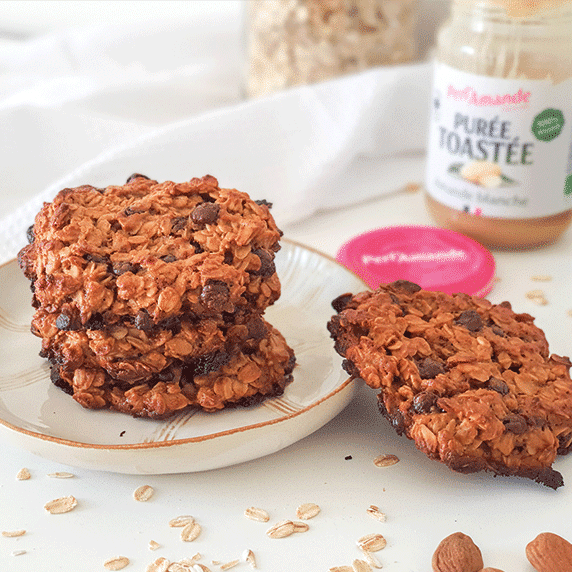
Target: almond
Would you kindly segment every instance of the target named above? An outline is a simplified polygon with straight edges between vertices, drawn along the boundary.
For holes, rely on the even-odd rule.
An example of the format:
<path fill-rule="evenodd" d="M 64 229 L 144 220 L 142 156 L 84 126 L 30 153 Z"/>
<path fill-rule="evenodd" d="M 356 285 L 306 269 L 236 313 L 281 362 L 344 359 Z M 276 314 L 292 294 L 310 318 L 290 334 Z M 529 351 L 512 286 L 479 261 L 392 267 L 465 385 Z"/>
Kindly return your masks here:
<path fill-rule="evenodd" d="M 484 565 L 480 549 L 476 546 L 470 537 L 460 532 L 456 532 L 443 539 L 438 546 L 433 555 L 432 562 L 433 572 L 477 572 L 481 571 Z"/>
<path fill-rule="evenodd" d="M 553 533 L 546 532 L 540 534 L 526 546 L 526 556 L 533 567 L 539 572 L 572 572 L 572 544 L 563 538 Z"/>

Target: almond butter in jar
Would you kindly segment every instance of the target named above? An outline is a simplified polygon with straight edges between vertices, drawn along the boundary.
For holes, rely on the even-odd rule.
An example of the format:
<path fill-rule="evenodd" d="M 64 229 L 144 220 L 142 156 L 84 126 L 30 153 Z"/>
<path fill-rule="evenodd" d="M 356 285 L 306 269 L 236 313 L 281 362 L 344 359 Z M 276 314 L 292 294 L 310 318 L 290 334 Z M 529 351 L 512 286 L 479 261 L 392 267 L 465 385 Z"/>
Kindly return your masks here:
<path fill-rule="evenodd" d="M 572 0 L 452 0 L 451 16 L 438 33 L 432 100 L 427 162 L 426 199 L 429 212 L 440 225 L 465 234 L 488 246 L 504 248 L 528 248 L 548 244 L 557 240 L 572 222 Z"/>

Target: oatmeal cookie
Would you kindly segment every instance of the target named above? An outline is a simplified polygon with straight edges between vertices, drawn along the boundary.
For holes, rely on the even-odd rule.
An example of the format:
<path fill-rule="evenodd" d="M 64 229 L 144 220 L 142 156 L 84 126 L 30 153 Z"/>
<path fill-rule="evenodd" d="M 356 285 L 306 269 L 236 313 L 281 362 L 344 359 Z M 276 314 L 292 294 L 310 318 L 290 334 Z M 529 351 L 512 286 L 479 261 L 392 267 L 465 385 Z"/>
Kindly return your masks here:
<path fill-rule="evenodd" d="M 333 307 L 338 312 L 327 324 L 337 352 L 345 358 L 344 367 L 350 375 L 361 378 L 371 387 L 379 390 L 378 403 L 381 412 L 399 433 L 411 438 L 420 450 L 456 471 L 464 473 L 486 470 L 500 475 L 528 477 L 555 489 L 563 484 L 562 476 L 551 467 L 558 454 L 567 454 L 572 447 L 572 385 L 569 358 L 549 354 L 547 340 L 530 315 L 515 313 L 508 302 L 495 305 L 486 300 L 462 294 L 451 295 L 423 290 L 412 282 L 399 281 L 379 287 L 375 292 L 364 292 L 356 295 L 346 294 L 334 300 Z"/>
<path fill-rule="evenodd" d="M 242 310 L 262 312 L 280 296 L 280 285 L 274 263 L 281 235 L 265 201 L 255 202 L 246 194 L 232 189 L 220 189 L 216 178 L 208 176 L 182 183 L 159 183 L 137 174 L 124 185 L 99 189 L 89 186 L 61 190 L 51 203 L 44 204 L 28 234 L 31 243 L 19 253 L 19 265 L 32 283 L 35 306 L 58 316 L 62 329 L 87 329 L 93 321 L 113 325 L 144 312 L 155 325 L 174 316 L 185 314 L 199 317 L 234 313 Z"/>
<path fill-rule="evenodd" d="M 82 406 L 92 409 L 108 408 L 138 417 L 164 419 L 187 408 L 196 408 L 211 412 L 230 407 L 252 405 L 272 396 L 281 395 L 292 378 L 292 373 L 295 363 L 294 353 L 278 330 L 265 322 L 266 332 L 263 338 L 253 339 L 241 346 L 233 346 L 195 358 L 187 362 L 173 361 L 167 368 L 142 382 L 115 379 L 102 367 L 80 367 L 73 369 L 52 360 L 52 382 L 71 395 Z"/>
<path fill-rule="evenodd" d="M 60 318 L 39 309 L 32 321 L 32 331 L 43 340 L 40 356 L 48 358 L 53 363 L 64 364 L 70 383 L 74 373 L 78 368 L 91 369 L 102 368 L 114 379 L 131 383 L 146 381 L 166 370 L 174 363 L 187 363 L 206 355 L 222 351 L 228 352 L 230 348 L 238 346 L 247 351 L 254 342 L 262 338 L 268 332 L 268 325 L 258 313 L 233 316 L 233 321 L 228 322 L 222 317 L 196 318 L 191 320 L 187 317 L 173 318 L 158 326 L 145 329 L 137 319 L 109 326 L 91 327 L 87 329 L 67 330 L 59 329 L 57 323 Z"/>

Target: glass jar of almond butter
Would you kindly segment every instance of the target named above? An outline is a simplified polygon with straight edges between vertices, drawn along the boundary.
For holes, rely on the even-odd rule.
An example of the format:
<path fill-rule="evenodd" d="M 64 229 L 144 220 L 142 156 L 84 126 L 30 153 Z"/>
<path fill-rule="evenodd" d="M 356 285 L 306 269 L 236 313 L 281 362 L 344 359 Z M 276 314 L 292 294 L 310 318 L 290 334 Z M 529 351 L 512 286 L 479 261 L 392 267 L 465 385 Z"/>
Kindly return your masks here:
<path fill-rule="evenodd" d="M 439 224 L 470 236 L 488 246 L 506 248 L 528 248 L 554 242 L 572 223 L 572 0 L 453 0 L 450 17 L 438 33 L 432 96 L 426 179 L 426 198 L 429 211 Z"/>

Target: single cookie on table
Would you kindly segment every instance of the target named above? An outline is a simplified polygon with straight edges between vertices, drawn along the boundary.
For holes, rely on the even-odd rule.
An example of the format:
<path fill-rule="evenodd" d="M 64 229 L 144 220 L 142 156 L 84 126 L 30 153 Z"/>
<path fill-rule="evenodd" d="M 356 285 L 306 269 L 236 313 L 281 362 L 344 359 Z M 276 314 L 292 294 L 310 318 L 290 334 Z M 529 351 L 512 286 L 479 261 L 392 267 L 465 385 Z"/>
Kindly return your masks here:
<path fill-rule="evenodd" d="M 107 408 L 139 417 L 163 419 L 190 407 L 210 412 L 232 407 L 253 405 L 267 398 L 282 394 L 287 384 L 291 382 L 295 361 L 294 353 L 278 330 L 265 322 L 266 331 L 263 337 L 252 338 L 241 345 L 229 346 L 214 352 L 196 357 L 186 362 L 174 360 L 162 371 L 144 380 L 129 381 L 113 378 L 108 371 L 98 366 L 70 368 L 52 359 L 52 382 L 69 394 L 82 406 L 89 409 Z"/>
<path fill-rule="evenodd" d="M 562 475 L 551 467 L 557 455 L 568 453 L 572 447 L 572 385 L 569 358 L 550 354 L 544 333 L 535 325 L 533 316 L 515 313 L 508 302 L 495 305 L 487 300 L 462 294 L 450 295 L 422 290 L 418 285 L 405 281 L 379 286 L 376 291 L 341 295 L 332 304 L 337 313 L 327 324 L 338 353 L 345 358 L 342 366 L 351 376 L 363 379 L 368 386 L 379 390 L 378 403 L 381 412 L 399 433 L 411 438 L 420 450 L 458 472 L 469 473 L 484 470 L 500 475 L 526 477 L 555 489 L 563 484 Z"/>
<path fill-rule="evenodd" d="M 19 265 L 32 283 L 35 305 L 57 315 L 62 329 L 87 329 L 94 320 L 109 326 L 144 313 L 155 324 L 182 314 L 201 317 L 247 311 L 262 312 L 280 296 L 280 285 L 274 263 L 281 235 L 265 201 L 255 202 L 246 194 L 233 189 L 220 189 L 216 178 L 208 176 L 182 183 L 158 182 L 137 174 L 122 186 L 112 186 L 102 189 L 87 186 L 61 190 L 51 203 L 45 203 L 28 233 L 30 244 L 19 252 Z"/>

